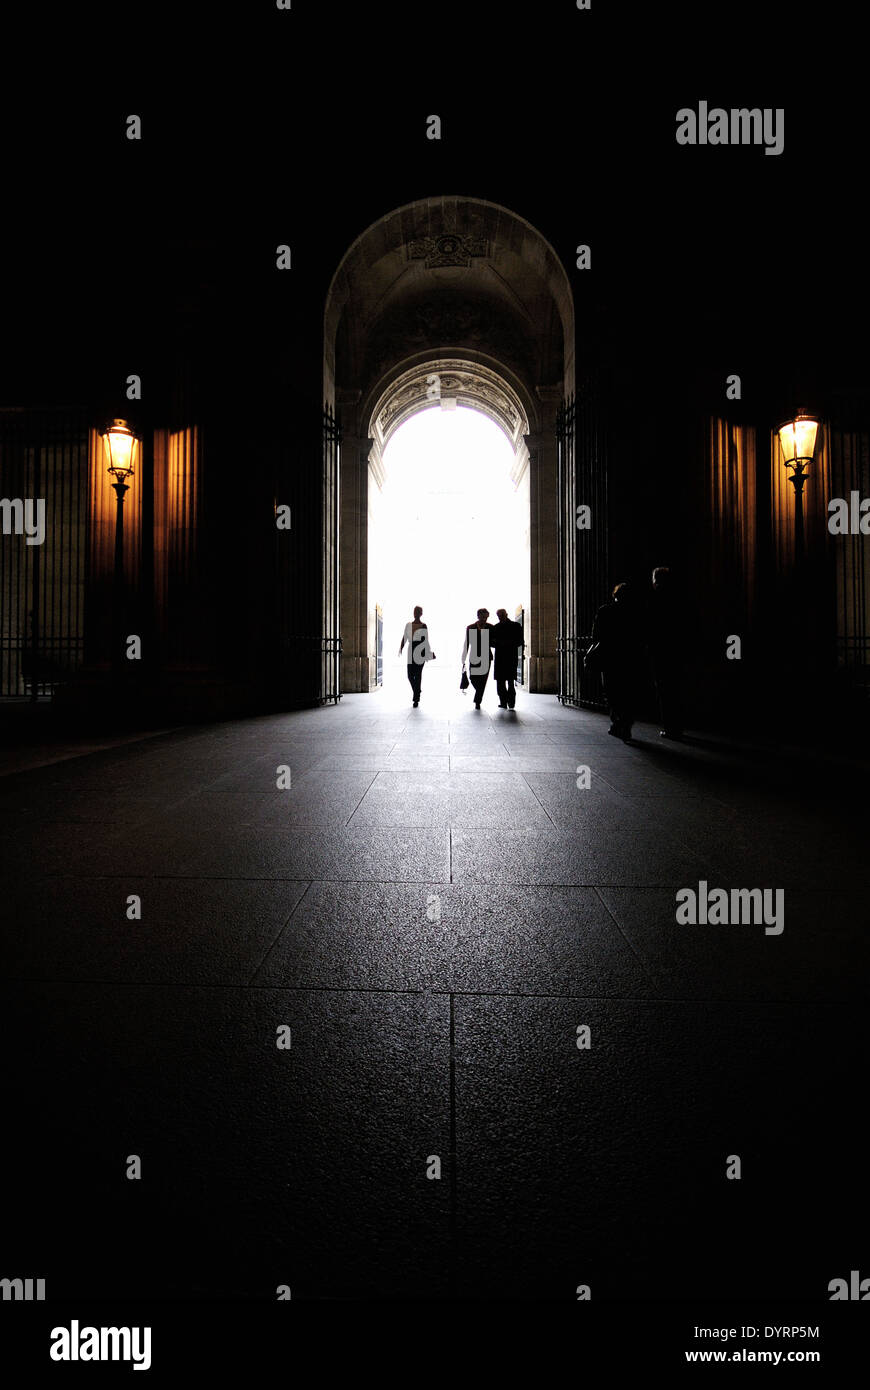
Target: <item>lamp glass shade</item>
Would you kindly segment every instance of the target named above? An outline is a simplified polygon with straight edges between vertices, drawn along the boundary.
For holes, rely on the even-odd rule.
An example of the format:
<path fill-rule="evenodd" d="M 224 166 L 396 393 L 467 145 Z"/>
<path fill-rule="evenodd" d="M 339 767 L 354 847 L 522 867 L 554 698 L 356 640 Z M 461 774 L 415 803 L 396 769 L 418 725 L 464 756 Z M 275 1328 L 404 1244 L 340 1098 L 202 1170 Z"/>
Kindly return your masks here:
<path fill-rule="evenodd" d="M 812 416 L 801 414 L 796 419 L 780 426 L 779 435 L 785 465 L 790 468 L 799 462 L 809 463 L 813 458 L 819 422 Z"/>
<path fill-rule="evenodd" d="M 123 421 L 116 420 L 103 434 L 108 470 L 117 475 L 129 475 L 133 470 L 133 453 L 136 437 Z"/>

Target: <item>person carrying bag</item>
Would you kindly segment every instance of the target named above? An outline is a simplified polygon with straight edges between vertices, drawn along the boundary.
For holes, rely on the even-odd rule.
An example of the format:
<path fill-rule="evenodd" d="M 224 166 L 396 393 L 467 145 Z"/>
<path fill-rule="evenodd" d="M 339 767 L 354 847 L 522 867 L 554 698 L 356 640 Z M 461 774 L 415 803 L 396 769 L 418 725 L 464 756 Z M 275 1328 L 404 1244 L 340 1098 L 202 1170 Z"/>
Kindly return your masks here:
<path fill-rule="evenodd" d="M 492 656 L 491 640 L 492 626 L 487 623 L 489 612 L 484 607 L 477 611 L 477 621 L 466 628 L 465 639 L 462 653 L 463 675 L 460 688 L 465 689 L 469 680 L 475 691 L 474 708 L 480 710 L 481 702 L 490 671 Z M 466 675 L 465 668 L 467 658 L 470 675 Z"/>

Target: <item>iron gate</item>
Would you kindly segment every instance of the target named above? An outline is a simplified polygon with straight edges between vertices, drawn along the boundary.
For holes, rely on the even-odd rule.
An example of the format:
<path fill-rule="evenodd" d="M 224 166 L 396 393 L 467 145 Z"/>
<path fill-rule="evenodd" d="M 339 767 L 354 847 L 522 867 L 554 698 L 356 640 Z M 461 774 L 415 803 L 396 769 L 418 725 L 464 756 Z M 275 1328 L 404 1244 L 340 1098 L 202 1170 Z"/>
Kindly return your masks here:
<path fill-rule="evenodd" d="M 339 548 L 340 488 L 340 427 L 331 406 L 326 403 L 323 413 L 323 586 L 320 702 L 338 701 L 341 697 L 341 646 L 340 623 Z"/>
<path fill-rule="evenodd" d="M 558 640 L 559 698 L 562 703 L 600 709 L 606 708 L 600 674 L 586 672 L 582 660 L 589 645 L 595 613 L 608 596 L 608 510 L 605 408 L 599 374 L 591 371 L 582 381 L 578 397 L 564 399 L 557 418 L 560 561 L 560 632 Z M 578 507 L 591 508 L 591 526 L 578 530 Z"/>
<path fill-rule="evenodd" d="M 49 701 L 58 686 L 71 679 L 83 660 L 85 591 L 87 579 L 88 527 L 88 426 L 85 412 L 5 409 L 0 410 L 0 636 L 0 699 L 11 701 Z"/>

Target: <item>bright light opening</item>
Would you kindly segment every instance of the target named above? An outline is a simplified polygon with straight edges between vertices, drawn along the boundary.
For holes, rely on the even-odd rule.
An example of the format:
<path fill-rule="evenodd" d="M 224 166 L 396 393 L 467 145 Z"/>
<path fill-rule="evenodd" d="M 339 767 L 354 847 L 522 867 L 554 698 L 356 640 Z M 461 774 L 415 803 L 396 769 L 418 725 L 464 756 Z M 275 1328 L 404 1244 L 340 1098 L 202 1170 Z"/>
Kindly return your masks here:
<path fill-rule="evenodd" d="M 530 585 L 528 475 L 517 486 L 510 477 L 515 460 L 514 451 L 503 432 L 483 413 L 465 406 L 451 411 L 436 407 L 420 411 L 398 428 L 383 453 L 385 481 L 382 493 L 372 484 L 369 580 L 370 610 L 380 603 L 383 615 L 383 677 L 385 688 L 407 687 L 405 660 L 397 654 L 405 623 L 411 620 L 415 605 L 422 606 L 436 660 L 425 665 L 424 692 L 453 692 L 458 685 L 465 626 L 475 620 L 478 607 L 489 608 L 491 622 L 497 622 L 496 609 L 505 608 L 512 619 L 521 607 L 527 611 Z"/>

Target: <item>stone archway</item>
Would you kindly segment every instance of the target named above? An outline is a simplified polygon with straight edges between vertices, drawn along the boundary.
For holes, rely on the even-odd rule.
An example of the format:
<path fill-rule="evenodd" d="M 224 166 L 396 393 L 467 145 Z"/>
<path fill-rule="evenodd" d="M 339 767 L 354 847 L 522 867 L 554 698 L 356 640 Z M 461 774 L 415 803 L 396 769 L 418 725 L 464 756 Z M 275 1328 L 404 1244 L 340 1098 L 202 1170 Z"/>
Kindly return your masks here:
<path fill-rule="evenodd" d="M 514 212 L 485 200 L 457 197 L 428 198 L 393 211 L 367 229 L 349 249 L 335 273 L 326 299 L 324 331 L 324 400 L 341 422 L 340 583 L 343 691 L 365 691 L 374 686 L 374 611 L 369 612 L 368 577 L 369 489 L 377 485 L 381 453 L 392 428 L 432 400 L 425 393 L 434 364 L 456 403 L 485 411 L 509 434 L 516 450 L 518 478 L 528 469 L 531 565 L 528 687 L 534 691 L 556 691 L 558 678 L 559 588 L 558 484 L 556 423 L 560 402 L 574 391 L 574 310 L 570 285 L 560 259 L 542 235 Z"/>
<path fill-rule="evenodd" d="M 507 438 L 513 457 L 509 472 L 514 504 L 510 517 L 502 511 L 502 519 L 511 539 L 502 532 L 488 536 L 485 546 L 490 553 L 497 549 L 510 563 L 512 601 L 522 612 L 527 650 L 534 646 L 530 612 L 529 480 L 528 411 L 516 389 L 491 367 L 459 358 L 432 358 L 398 374 L 392 371 L 382 389 L 376 391 L 367 434 L 370 441 L 367 518 L 369 651 L 377 649 L 378 618 L 374 600 L 383 601 L 381 557 L 371 549 L 387 539 L 382 512 L 390 442 L 409 419 L 430 410 L 471 411 L 486 417 Z M 451 538 L 444 534 L 444 554 L 451 553 Z M 528 680 L 528 657 L 524 663 L 524 680 Z M 387 621 L 387 605 L 381 611 Z M 388 543 L 385 553 L 393 549 Z"/>
<path fill-rule="evenodd" d="M 487 416 L 502 429 L 523 465 L 529 457 L 525 437 L 529 429 L 527 413 L 519 395 L 500 374 L 481 364 L 454 358 L 438 357 L 424 362 L 391 378 L 378 397 L 372 412 L 369 433 L 371 442 L 370 463 L 379 468 L 383 452 L 393 433 L 415 413 L 439 403 L 452 401 L 456 406 L 474 408 Z"/>

